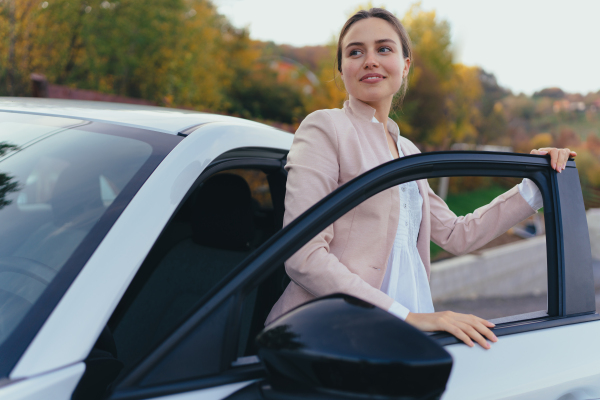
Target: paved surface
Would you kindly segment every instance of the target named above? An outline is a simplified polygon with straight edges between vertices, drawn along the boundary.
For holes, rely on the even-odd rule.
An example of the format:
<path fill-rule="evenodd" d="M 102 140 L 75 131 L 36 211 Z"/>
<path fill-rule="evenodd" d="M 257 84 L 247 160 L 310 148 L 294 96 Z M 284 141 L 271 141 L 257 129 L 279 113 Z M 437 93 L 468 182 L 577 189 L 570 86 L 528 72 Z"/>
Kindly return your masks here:
<path fill-rule="evenodd" d="M 435 311 L 451 310 L 457 312 L 472 314 L 479 316 L 486 319 L 490 319 L 542 310 L 546 310 L 546 294 L 536 296 L 529 296 L 506 298 L 495 298 L 438 302 L 434 303 Z M 596 310 L 600 311 L 600 261 L 595 261 L 593 266 L 596 295 Z"/>

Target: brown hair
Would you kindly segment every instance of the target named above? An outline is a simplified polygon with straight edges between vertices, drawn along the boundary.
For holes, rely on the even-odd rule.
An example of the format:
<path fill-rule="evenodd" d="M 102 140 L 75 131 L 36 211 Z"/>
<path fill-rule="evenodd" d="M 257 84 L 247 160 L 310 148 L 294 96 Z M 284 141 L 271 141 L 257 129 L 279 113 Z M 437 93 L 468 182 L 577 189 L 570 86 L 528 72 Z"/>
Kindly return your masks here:
<path fill-rule="evenodd" d="M 379 18 L 384 20 L 391 24 L 399 36 L 401 42 L 404 59 L 409 58 L 412 62 L 412 46 L 410 38 L 404 27 L 396 16 L 384 9 L 380 8 L 372 8 L 369 10 L 360 10 L 348 19 L 341 30 L 338 41 L 336 57 L 337 70 L 341 73 L 342 53 L 342 42 L 350 28 L 355 22 L 365 19 L 372 18 Z M 397 100 L 400 104 L 407 90 L 407 76 L 403 81 Z"/>

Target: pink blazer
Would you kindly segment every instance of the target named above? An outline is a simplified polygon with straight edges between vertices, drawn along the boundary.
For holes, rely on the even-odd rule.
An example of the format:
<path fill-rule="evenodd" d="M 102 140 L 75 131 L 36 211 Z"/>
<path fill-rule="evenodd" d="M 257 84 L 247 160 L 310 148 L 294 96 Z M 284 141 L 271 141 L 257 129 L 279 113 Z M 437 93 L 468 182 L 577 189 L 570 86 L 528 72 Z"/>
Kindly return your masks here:
<path fill-rule="evenodd" d="M 399 190 L 390 188 L 370 198 L 340 218 L 310 241 L 285 262 L 285 269 L 292 280 L 269 314 L 266 324 L 293 308 L 314 298 L 338 292 L 352 295 L 386 310 L 392 305 L 394 300 L 380 290 L 395 236 L 399 217 Z M 289 223 L 333 190 L 361 174 L 391 159 L 383 124 L 372 122 L 376 109 L 351 96 L 342 109 L 319 110 L 307 116 L 296 132 L 285 167 L 288 172 L 285 201 L 284 226 Z M 465 216 L 457 217 L 431 189 L 425 179 L 417 182 L 423 200 L 422 217 L 417 244 L 417 248 L 428 276 L 430 272 L 430 239 L 448 252 L 458 255 L 477 249 L 535 212 L 519 193 L 516 186 L 484 206 Z M 400 136 L 396 125 L 390 118 L 388 129 L 405 156 L 420 152 L 410 140 Z"/>

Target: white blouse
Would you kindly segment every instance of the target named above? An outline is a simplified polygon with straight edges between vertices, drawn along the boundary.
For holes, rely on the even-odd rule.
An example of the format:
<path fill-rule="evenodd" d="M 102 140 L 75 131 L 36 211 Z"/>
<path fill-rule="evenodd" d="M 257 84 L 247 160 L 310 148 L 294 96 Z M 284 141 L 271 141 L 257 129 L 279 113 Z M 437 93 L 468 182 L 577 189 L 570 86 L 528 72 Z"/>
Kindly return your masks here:
<path fill-rule="evenodd" d="M 388 311 L 404 320 L 410 312 L 421 313 L 430 313 L 434 312 L 431 293 L 426 271 L 417 249 L 417 240 L 422 217 L 422 206 L 423 200 L 415 180 L 398 186 L 400 197 L 400 211 L 398 227 L 392 250 L 388 259 L 386 271 L 382 285 L 381 290 L 392 298 L 394 302 Z M 540 209 L 543 204 L 542 198 L 538 188 L 533 182 L 525 178 L 518 186 L 520 193 L 533 209 Z M 400 157 L 404 156 L 397 142 L 397 149 Z M 378 123 L 374 116 L 372 121 Z"/>

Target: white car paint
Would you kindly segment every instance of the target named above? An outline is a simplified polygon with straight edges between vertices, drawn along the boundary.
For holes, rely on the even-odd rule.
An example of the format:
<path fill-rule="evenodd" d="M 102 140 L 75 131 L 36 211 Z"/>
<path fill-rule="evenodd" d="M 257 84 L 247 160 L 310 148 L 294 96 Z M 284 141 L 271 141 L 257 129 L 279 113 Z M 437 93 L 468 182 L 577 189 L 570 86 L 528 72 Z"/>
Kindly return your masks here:
<path fill-rule="evenodd" d="M 183 393 L 154 398 L 151 400 L 222 400 L 236 391 L 250 384 L 255 381 L 245 381 L 247 382 L 242 382 L 204 389 Z"/>
<path fill-rule="evenodd" d="M 57 370 L 11 383 L 6 386 L 0 387 L 0 399 L 21 400 L 66 400 L 71 399 L 72 394 L 77 384 L 81 378 L 85 370 L 85 364 L 82 362 Z"/>
<path fill-rule="evenodd" d="M 498 337 L 498 342 L 493 344 L 491 350 L 485 350 L 478 346 L 471 348 L 462 344 L 451 345 L 444 348 L 451 353 L 454 360 L 452 371 L 442 400 L 490 400 L 495 399 L 532 400 L 584 400 L 600 398 L 600 320 Z"/>
<path fill-rule="evenodd" d="M 268 127 L 217 122 L 206 124 L 186 138 L 166 157 L 132 200 L 75 280 L 25 352 L 10 375 L 11 380 L 28 377 L 84 360 L 155 241 L 192 184 L 204 169 L 214 158 L 231 149 L 242 147 L 259 147 L 289 149 L 294 136 Z"/>
<path fill-rule="evenodd" d="M 195 111 L 170 108 L 90 101 L 35 98 L 20 98 L 1 97 L 0 102 L 0 111 L 5 111 L 41 115 L 76 118 L 92 121 L 102 122 L 175 134 L 193 126 L 210 122 L 227 122 L 235 124 L 242 124 L 256 128 L 271 129 L 265 125 L 251 121 L 222 115 L 203 113 Z"/>

